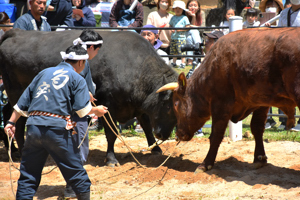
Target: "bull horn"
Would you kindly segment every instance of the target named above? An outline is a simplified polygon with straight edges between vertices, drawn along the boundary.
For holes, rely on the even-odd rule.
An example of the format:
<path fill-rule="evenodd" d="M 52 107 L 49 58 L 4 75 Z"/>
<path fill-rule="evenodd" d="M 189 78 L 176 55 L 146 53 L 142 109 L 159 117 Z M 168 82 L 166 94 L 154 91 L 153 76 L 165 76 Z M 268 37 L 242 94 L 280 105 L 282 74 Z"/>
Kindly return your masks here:
<path fill-rule="evenodd" d="M 168 90 L 174 90 L 175 89 L 180 85 L 176 82 L 171 82 L 173 83 L 169 83 L 163 86 L 156 91 L 156 93 L 157 93 Z"/>

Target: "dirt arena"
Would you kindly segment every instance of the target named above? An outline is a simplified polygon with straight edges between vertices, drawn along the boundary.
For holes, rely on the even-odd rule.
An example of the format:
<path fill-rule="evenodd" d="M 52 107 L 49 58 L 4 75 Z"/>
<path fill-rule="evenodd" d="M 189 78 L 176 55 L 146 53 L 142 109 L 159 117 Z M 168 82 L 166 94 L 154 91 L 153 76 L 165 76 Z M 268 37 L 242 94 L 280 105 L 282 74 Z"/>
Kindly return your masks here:
<path fill-rule="evenodd" d="M 146 148 L 146 138 L 130 137 L 124 139 L 133 150 L 141 152 L 134 154 L 137 158 L 146 168 L 139 167 L 133 159 L 124 145 L 118 141 L 115 146 L 115 151 L 121 166 L 113 168 L 104 166 L 104 160 L 106 152 L 106 140 L 104 134 L 92 138 L 90 142 L 90 152 L 89 159 L 85 167 L 92 182 L 91 191 L 91 199 L 135 199 L 139 200 L 192 199 L 218 199 L 222 200 L 251 199 L 270 199 L 274 200 L 291 199 L 300 199 L 300 144 L 296 142 L 265 142 L 265 147 L 268 158 L 269 164 L 261 169 L 254 169 L 252 164 L 255 141 L 245 141 L 231 142 L 226 137 L 220 147 L 214 168 L 210 171 L 196 174 L 194 172 L 197 166 L 205 157 L 209 147 L 209 139 L 201 138 L 195 138 L 187 143 L 180 143 L 174 151 L 176 142 L 172 140 L 166 142 L 161 146 L 163 151 L 168 151 L 161 155 L 152 155 L 148 152 L 140 151 Z M 44 175 L 37 193 L 33 199 L 63 199 L 63 194 L 65 183 L 59 169 L 55 168 L 52 172 Z M 11 187 L 10 180 L 8 157 L 2 143 L 0 150 L 0 199 L 14 199 Z M 19 171 L 12 169 L 13 190 L 16 192 Z M 44 169 L 43 173 L 47 173 L 57 165 L 49 158 Z M 168 161 L 161 167 L 156 169 L 167 157 L 173 150 L 174 152 Z"/>

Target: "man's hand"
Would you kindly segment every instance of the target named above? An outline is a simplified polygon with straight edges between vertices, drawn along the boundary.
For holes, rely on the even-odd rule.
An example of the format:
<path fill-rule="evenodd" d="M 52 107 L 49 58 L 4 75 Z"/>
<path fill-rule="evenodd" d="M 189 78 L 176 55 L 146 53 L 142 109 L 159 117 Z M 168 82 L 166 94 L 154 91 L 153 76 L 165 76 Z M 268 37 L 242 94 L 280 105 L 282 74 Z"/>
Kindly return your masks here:
<path fill-rule="evenodd" d="M 106 113 L 108 112 L 108 108 L 102 105 L 95 107 L 93 107 L 93 113 L 99 117 L 101 117 Z"/>
<path fill-rule="evenodd" d="M 76 14 L 72 14 L 72 18 L 75 18 L 77 22 L 78 21 L 81 19 L 81 16 Z"/>
<path fill-rule="evenodd" d="M 14 126 L 11 124 L 7 124 L 4 129 L 5 133 L 10 137 L 14 137 L 15 131 L 15 126 Z"/>

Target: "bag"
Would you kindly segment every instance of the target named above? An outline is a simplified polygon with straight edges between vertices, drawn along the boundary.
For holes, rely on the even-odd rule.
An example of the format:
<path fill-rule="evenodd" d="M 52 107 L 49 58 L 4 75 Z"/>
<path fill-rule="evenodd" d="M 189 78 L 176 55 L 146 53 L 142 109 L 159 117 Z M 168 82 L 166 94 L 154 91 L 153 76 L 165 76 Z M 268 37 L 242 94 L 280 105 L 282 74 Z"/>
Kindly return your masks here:
<path fill-rule="evenodd" d="M 119 25 L 122 26 L 128 26 L 134 22 L 135 20 L 136 13 L 135 11 L 127 10 L 121 10 L 120 12 L 120 16 L 121 16 L 118 22 Z"/>

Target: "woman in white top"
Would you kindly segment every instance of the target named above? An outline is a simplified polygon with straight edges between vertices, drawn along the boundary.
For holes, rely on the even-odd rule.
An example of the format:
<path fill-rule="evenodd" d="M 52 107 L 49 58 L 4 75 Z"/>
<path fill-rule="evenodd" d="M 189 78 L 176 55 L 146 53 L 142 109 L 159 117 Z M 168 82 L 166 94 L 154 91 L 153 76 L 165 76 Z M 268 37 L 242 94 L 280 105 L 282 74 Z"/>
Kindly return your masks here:
<path fill-rule="evenodd" d="M 147 20 L 147 24 L 150 24 L 156 27 L 167 27 L 173 15 L 167 12 L 171 4 L 171 1 L 169 0 L 158 0 L 157 6 L 158 10 L 158 11 L 151 12 L 148 16 Z M 160 48 L 161 49 L 169 54 L 170 53 L 170 49 L 169 45 L 170 45 L 171 34 L 171 30 L 163 30 L 159 31 L 159 38 L 162 43 L 163 43 Z"/>
<path fill-rule="evenodd" d="M 205 24 L 205 20 L 201 11 L 201 7 L 200 2 L 199 0 L 188 0 L 186 6 L 186 7 L 188 10 L 186 13 L 189 20 L 192 26 L 191 27 L 203 26 Z M 200 36 L 200 32 L 196 29 L 192 29 L 187 32 L 187 37 L 186 42 L 188 45 L 197 46 L 197 44 L 202 43 L 202 40 Z M 188 57 L 187 60 L 187 65 L 192 65 L 193 59 L 192 57 Z M 192 51 L 187 51 L 187 55 L 194 55 L 194 52 Z"/>

